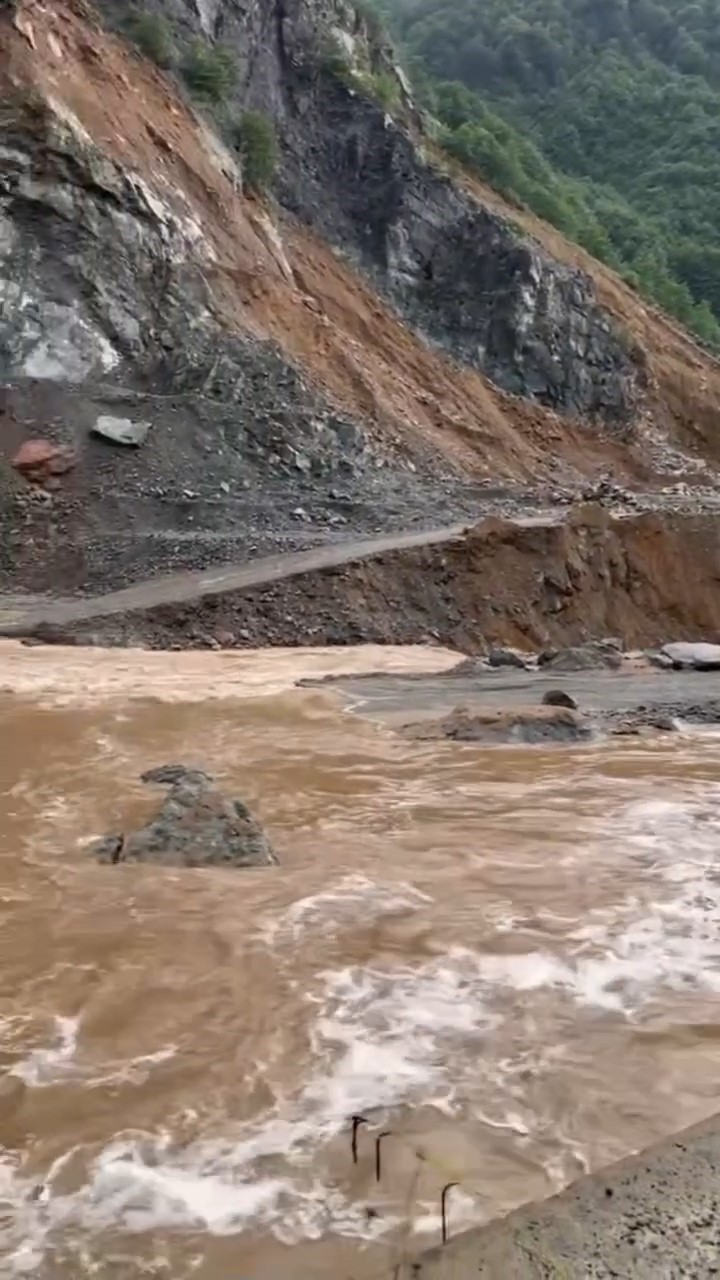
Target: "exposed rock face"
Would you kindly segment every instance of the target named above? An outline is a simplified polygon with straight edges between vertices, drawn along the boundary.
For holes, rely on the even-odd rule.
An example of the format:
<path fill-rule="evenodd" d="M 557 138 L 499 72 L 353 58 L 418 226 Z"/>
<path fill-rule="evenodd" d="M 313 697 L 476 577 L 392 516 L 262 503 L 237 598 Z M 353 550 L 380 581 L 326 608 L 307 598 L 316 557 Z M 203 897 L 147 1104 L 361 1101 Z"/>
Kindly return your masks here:
<path fill-rule="evenodd" d="M 322 95 L 317 118 L 323 141 L 307 138 L 293 156 L 294 170 L 286 176 L 285 200 L 336 242 L 352 246 L 381 289 L 393 299 L 410 322 L 463 361 L 484 370 L 501 388 L 576 415 L 627 423 L 638 399 L 638 375 L 608 317 L 598 308 L 589 279 L 552 261 L 535 245 L 521 237 L 505 219 L 478 204 L 423 162 L 411 139 L 370 103 L 359 104 L 342 86 L 327 86 Z"/>
<path fill-rule="evenodd" d="M 146 772 L 141 778 L 144 782 L 170 786 L 170 790 L 156 816 L 142 828 L 129 834 L 107 836 L 96 845 L 93 851 L 99 861 L 112 864 L 123 862 L 141 862 L 164 866 L 205 867 L 237 867 L 275 864 L 278 860 L 266 836 L 243 802 L 239 800 L 228 800 L 212 783 L 212 779 L 202 771 L 179 765 L 167 765 Z"/>
<path fill-rule="evenodd" d="M 423 740 L 445 738 L 460 742 L 517 743 L 575 742 L 587 739 L 591 734 L 591 725 L 580 713 L 565 706 L 543 705 L 538 707 L 516 707 L 505 710 L 488 709 L 471 712 L 464 708 L 457 708 L 449 715 L 438 721 L 407 725 L 405 731 L 411 737 Z"/>
<path fill-rule="evenodd" d="M 482 369 L 504 389 L 574 414 L 627 423 L 638 398 L 639 373 L 609 317 L 598 307 L 589 277 L 555 262 L 497 213 L 482 207 L 423 157 L 422 143 L 409 132 L 417 122 L 404 79 L 383 36 L 344 0 L 253 0 L 241 6 L 230 0 L 195 5 L 191 0 L 152 0 L 150 7 L 169 18 L 180 42 L 191 33 L 220 40 L 231 46 L 239 61 L 235 105 L 259 107 L 275 119 L 283 145 L 277 191 L 283 203 L 361 264 L 413 325 L 465 362 Z M 398 103 L 390 114 L 361 91 L 363 79 L 377 72 L 395 79 Z M 116 0 L 100 0 L 108 20 L 121 24 L 126 8 Z M 345 66 L 341 77 L 332 71 L 332 55 Z"/>
<path fill-rule="evenodd" d="M 368 503 L 384 508 L 388 495 L 412 485 L 421 460 L 409 447 L 402 458 L 391 442 L 379 442 L 370 425 L 331 403 L 272 342 L 241 331 L 207 281 L 220 252 L 231 254 L 233 278 L 250 281 L 240 292 L 247 299 L 255 274 L 267 288 L 283 277 L 281 264 L 239 208 L 226 245 L 215 244 L 223 219 L 205 226 L 182 188 L 177 155 L 154 187 L 141 173 L 104 151 L 72 114 L 54 103 L 7 91 L 0 113 L 4 149 L 0 169 L 0 367 L 8 383 L 4 396 L 8 423 L 41 421 L 56 459 L 73 454 L 79 464 L 68 493 L 72 502 L 52 511 L 26 507 L 22 494 L 0 501 L 0 570 L 30 590 L 108 584 L 137 559 L 139 575 L 175 565 L 162 558 L 164 539 L 210 527 L 216 540 L 215 559 L 241 558 L 232 534 L 253 503 L 260 522 L 291 493 L 294 507 L 312 495 L 359 480 Z M 195 183 L 228 182 L 215 170 L 212 152 L 190 147 L 190 133 L 180 134 L 188 150 L 183 173 L 195 161 Z M 138 446 L 139 450 L 111 450 L 97 433 Z M 149 124 L 135 120 L 139 150 Z M 227 550 L 217 537 L 221 524 L 229 528 Z M 176 540 L 186 557 L 194 544 Z"/>

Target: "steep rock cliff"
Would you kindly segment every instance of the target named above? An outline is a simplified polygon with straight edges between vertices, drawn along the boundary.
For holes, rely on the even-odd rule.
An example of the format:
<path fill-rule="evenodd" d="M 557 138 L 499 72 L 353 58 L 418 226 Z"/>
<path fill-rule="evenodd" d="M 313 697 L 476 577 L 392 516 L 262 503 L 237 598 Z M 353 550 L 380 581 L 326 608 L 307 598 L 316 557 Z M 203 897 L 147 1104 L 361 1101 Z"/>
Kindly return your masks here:
<path fill-rule="evenodd" d="M 411 325 L 459 359 L 483 370 L 502 388 L 572 414 L 628 423 L 636 406 L 641 373 L 629 357 L 626 341 L 596 302 L 590 278 L 551 259 L 503 217 L 477 203 L 425 158 L 407 83 L 380 30 L 342 0 L 152 0 L 145 6 L 171 20 L 180 49 L 190 34 L 226 44 L 238 58 L 238 77 L 220 114 L 224 118 L 235 107 L 258 107 L 274 119 L 282 142 L 282 162 L 276 188 L 281 202 L 364 268 L 379 289 L 396 304 Z M 367 96 L 377 75 L 395 84 L 395 101 L 389 110 Z M 126 9 L 113 0 L 100 0 L 107 17 L 121 25 Z"/>

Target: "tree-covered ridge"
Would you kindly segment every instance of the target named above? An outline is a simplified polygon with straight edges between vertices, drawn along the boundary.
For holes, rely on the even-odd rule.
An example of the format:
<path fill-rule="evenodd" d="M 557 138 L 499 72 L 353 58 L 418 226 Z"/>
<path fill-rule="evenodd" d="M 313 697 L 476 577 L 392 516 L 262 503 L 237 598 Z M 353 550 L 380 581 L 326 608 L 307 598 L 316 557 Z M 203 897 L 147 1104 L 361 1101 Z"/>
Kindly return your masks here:
<path fill-rule="evenodd" d="M 421 75 L 426 103 L 443 124 L 445 145 L 473 165 L 506 194 L 517 197 L 611 265 L 709 342 L 720 342 L 720 0 L 688 5 L 667 0 L 454 0 L 452 7 L 439 0 L 387 0 L 390 19 Z"/>

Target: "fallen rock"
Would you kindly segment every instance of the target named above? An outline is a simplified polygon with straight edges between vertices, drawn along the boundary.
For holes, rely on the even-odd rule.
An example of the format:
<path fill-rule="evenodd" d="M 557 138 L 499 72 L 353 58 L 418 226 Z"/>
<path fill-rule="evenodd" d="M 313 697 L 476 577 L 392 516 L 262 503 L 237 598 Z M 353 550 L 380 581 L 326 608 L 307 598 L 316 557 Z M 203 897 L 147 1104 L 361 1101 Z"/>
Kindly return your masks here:
<path fill-rule="evenodd" d="M 94 856 L 102 863 L 143 862 L 161 866 L 218 867 L 258 866 L 276 864 L 278 859 L 260 826 L 242 801 L 227 799 L 204 771 L 172 763 L 149 770 L 141 776 L 143 782 L 169 786 L 169 791 L 158 812 L 145 826 L 129 834 L 111 834 L 97 842 L 93 849 Z"/>
<path fill-rule="evenodd" d="M 531 655 L 523 653 L 521 651 L 506 647 L 494 647 L 489 650 L 487 657 L 488 664 L 493 668 L 504 668 L 527 669 L 531 662 Z"/>
<path fill-rule="evenodd" d="M 612 736 L 632 736 L 639 735 L 645 731 L 671 732 L 677 730 L 677 724 L 671 715 L 658 711 L 656 712 L 641 708 L 624 714 L 611 721 L 609 731 Z"/>
<path fill-rule="evenodd" d="M 129 447 L 138 447 L 143 444 L 149 432 L 151 424 L 146 421 L 136 421 L 126 418 L 104 415 L 98 417 L 93 428 L 93 433 L 113 443 Z"/>
<path fill-rule="evenodd" d="M 666 654 L 660 651 L 649 650 L 644 652 L 644 658 L 647 664 L 652 667 L 659 670 L 672 670 L 674 666 L 673 660 Z"/>
<path fill-rule="evenodd" d="M 574 710 L 578 710 L 578 703 L 572 696 L 565 691 L 560 689 L 547 690 L 541 701 L 542 705 L 560 707 L 565 707 Z"/>
<path fill-rule="evenodd" d="M 403 731 L 417 740 L 433 740 L 445 738 L 462 742 L 517 743 L 571 742 L 588 739 L 592 732 L 591 724 L 576 710 L 565 706 L 542 705 L 537 707 L 519 707 L 507 709 L 491 709 L 471 712 L 466 708 L 457 708 L 441 720 L 421 722 L 405 726 Z"/>
<path fill-rule="evenodd" d="M 28 482 L 45 487 L 52 486 L 63 475 L 73 469 L 77 460 L 74 451 L 65 446 L 59 445 L 44 439 L 37 438 L 25 441 L 12 459 L 12 465 Z"/>
<path fill-rule="evenodd" d="M 222 629 L 215 631 L 214 639 L 221 649 L 226 649 L 235 647 L 236 641 L 235 635 L 232 631 Z"/>
<path fill-rule="evenodd" d="M 548 669 L 569 672 L 598 669 L 619 669 L 623 662 L 621 647 L 615 640 L 589 641 L 582 645 L 542 654 L 539 658 L 539 665 Z"/>
<path fill-rule="evenodd" d="M 675 642 L 662 646 L 661 653 L 670 660 L 675 669 L 693 669 L 699 671 L 707 671 L 720 670 L 720 645 L 702 642 Z"/>

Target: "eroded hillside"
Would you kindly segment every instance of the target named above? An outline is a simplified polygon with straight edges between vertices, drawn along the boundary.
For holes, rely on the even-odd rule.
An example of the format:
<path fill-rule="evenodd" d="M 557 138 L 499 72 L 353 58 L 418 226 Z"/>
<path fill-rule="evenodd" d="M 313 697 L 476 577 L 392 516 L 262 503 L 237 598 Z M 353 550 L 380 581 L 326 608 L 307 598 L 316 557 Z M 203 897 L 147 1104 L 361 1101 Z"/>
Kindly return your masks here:
<path fill-rule="evenodd" d="M 273 193 L 262 200 L 245 191 L 238 157 L 222 138 L 222 121 L 193 105 L 180 85 L 109 28 L 123 7 L 104 0 L 99 13 L 81 0 L 14 0 L 0 9 L 0 108 L 3 165 L 0 180 L 0 359 L 2 371 L 2 582 L 11 591 L 99 590 L 166 569 L 196 567 L 355 534 L 471 520 L 508 502 L 521 508 L 575 493 L 604 471 L 634 488 L 713 482 L 720 409 L 720 367 L 685 334 L 558 235 L 458 172 L 452 176 L 427 140 L 391 51 L 348 4 L 306 0 L 285 4 L 154 0 L 147 8 L 165 14 L 177 41 L 220 39 L 236 56 L 236 76 L 224 113 L 250 105 L 273 119 L 281 152 Z M 388 111 L 325 55 L 328 32 L 361 65 L 398 77 L 398 106 Z M 33 465 L 11 465 L 29 444 Z"/>

